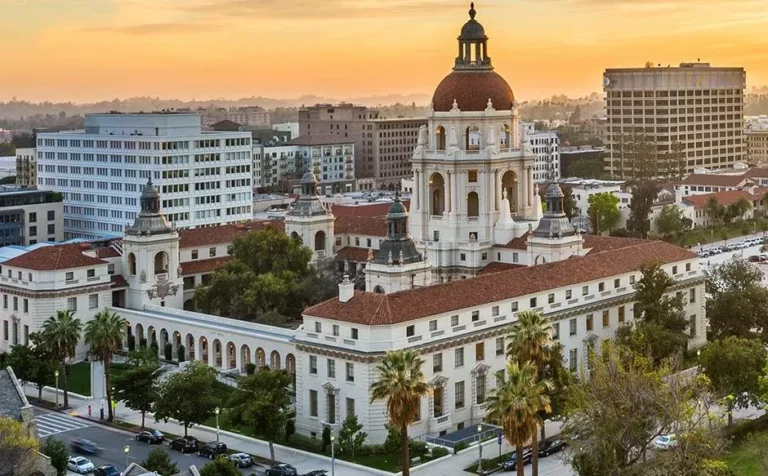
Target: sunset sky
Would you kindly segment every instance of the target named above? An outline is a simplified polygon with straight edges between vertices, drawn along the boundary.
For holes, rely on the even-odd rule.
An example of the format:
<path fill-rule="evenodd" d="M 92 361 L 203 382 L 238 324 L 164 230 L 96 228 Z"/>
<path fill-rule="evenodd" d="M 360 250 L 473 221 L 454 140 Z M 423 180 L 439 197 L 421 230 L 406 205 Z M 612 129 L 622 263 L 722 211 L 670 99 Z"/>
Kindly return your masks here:
<path fill-rule="evenodd" d="M 287 98 L 310 94 L 340 98 L 396 93 L 429 95 L 453 64 L 459 30 L 468 17 L 469 1 L 445 0 L 0 0 L 1 23 L 0 30 L 0 100 L 19 99 L 81 102 L 144 95 L 183 99 L 232 98 L 255 96 Z M 768 84 L 768 0 L 480 0 L 476 2 L 477 16 L 490 38 L 489 52 L 497 71 L 505 77 L 521 101 L 559 93 L 581 95 L 600 90 L 603 68 L 641 66 L 648 60 L 665 65 L 700 59 L 718 66 L 745 66 L 749 86 Z"/>

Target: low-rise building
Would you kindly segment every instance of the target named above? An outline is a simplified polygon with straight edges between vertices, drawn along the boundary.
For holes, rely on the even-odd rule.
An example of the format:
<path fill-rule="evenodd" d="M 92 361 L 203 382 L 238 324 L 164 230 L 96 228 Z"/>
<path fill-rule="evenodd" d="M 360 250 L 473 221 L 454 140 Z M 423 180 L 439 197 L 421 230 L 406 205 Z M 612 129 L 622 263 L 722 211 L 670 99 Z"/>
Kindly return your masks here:
<path fill-rule="evenodd" d="M 36 148 L 18 148 L 16 151 L 16 184 L 23 187 L 37 187 L 37 175 L 36 152 Z"/>
<path fill-rule="evenodd" d="M 16 186 L 2 185 L 0 189 L 0 246 L 15 245 L 33 245 L 40 242 L 54 242 L 63 240 L 63 206 L 61 193 L 34 189 L 27 189 Z"/>
<path fill-rule="evenodd" d="M 519 122 L 521 140 L 530 147 L 534 155 L 534 170 L 533 175 L 534 183 L 539 184 L 545 183 L 552 180 L 558 180 L 561 175 L 559 137 L 555 131 L 543 130 L 536 130 L 534 122 Z"/>

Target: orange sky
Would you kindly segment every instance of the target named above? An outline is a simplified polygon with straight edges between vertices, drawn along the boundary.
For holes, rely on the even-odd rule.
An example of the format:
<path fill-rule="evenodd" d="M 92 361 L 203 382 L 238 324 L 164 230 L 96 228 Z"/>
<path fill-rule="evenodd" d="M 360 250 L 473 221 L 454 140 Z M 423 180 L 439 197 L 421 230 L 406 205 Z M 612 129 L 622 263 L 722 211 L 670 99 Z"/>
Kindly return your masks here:
<path fill-rule="evenodd" d="M 468 1 L 446 0 L 0 0 L 3 21 L 0 27 L 0 101 L 9 99 L 90 101 L 140 95 L 182 99 L 257 96 L 287 98 L 310 94 L 341 98 L 396 93 L 431 93 L 442 77 L 449 72 L 456 53 L 456 36 L 467 17 Z M 641 66 L 647 61 L 670 65 L 699 58 L 719 66 L 745 66 L 749 87 L 768 83 L 768 9 L 765 0 L 477 0 L 476 9 L 490 39 L 489 51 L 498 72 L 505 77 L 521 101 L 558 93 L 581 95 L 600 90 L 602 69 L 609 67 Z"/>

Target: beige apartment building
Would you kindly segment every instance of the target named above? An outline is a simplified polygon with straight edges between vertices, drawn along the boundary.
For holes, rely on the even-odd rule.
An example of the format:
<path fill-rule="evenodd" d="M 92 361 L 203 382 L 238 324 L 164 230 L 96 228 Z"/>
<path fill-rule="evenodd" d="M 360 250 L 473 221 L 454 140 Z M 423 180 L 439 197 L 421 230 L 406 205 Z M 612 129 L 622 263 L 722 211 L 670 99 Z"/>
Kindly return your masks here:
<path fill-rule="evenodd" d="M 16 151 L 16 184 L 23 187 L 36 187 L 37 183 L 36 148 L 18 148 Z"/>
<path fill-rule="evenodd" d="M 747 155 L 746 160 L 750 165 L 762 167 L 768 166 L 768 119 L 761 117 L 748 123 L 745 129 L 745 138 L 747 150 Z"/>
<path fill-rule="evenodd" d="M 626 166 L 620 154 L 621 146 L 633 135 L 644 135 L 650 143 L 655 143 L 659 154 L 684 153 L 686 172 L 692 172 L 697 167 L 723 168 L 744 161 L 747 150 L 744 139 L 744 92 L 747 75 L 742 67 L 712 67 L 709 63 L 692 63 L 681 63 L 679 67 L 655 67 L 606 69 L 603 79 L 608 123 L 605 162 L 605 167 L 612 177 L 621 178 L 626 174 Z"/>
<path fill-rule="evenodd" d="M 411 162 L 414 150 L 417 146 L 419 129 L 422 125 L 427 126 L 427 118 L 398 118 L 396 119 L 383 119 L 374 121 L 374 152 L 375 184 L 376 188 L 383 188 L 393 190 L 400 184 L 403 178 L 409 179 L 413 177 Z"/>

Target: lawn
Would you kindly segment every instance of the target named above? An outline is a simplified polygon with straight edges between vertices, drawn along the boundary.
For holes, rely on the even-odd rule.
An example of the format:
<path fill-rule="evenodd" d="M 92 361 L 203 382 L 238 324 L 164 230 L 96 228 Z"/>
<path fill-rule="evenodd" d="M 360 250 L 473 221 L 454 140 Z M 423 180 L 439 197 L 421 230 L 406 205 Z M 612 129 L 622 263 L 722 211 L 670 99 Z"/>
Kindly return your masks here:
<path fill-rule="evenodd" d="M 86 396 L 91 396 L 90 363 L 86 362 L 79 362 L 72 365 L 68 366 L 68 391 Z M 51 388 L 55 388 L 56 383 L 54 378 L 46 384 Z M 61 375 L 59 378 L 59 388 L 63 388 L 63 381 Z"/>
<path fill-rule="evenodd" d="M 740 476 L 768 476 L 768 472 L 760 463 L 754 453 L 751 452 L 746 443 L 746 436 L 752 433 L 757 433 L 761 435 L 768 435 L 768 416 L 764 416 L 754 420 L 740 422 L 736 424 L 732 432 L 734 438 L 734 442 L 725 455 L 724 459 L 728 464 L 729 468 L 736 474 Z"/>

